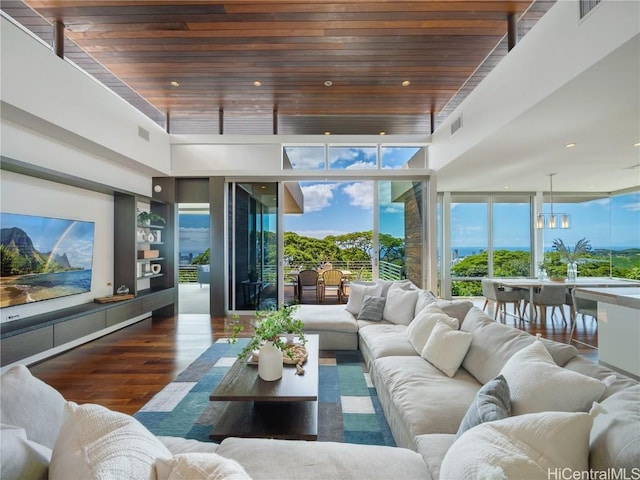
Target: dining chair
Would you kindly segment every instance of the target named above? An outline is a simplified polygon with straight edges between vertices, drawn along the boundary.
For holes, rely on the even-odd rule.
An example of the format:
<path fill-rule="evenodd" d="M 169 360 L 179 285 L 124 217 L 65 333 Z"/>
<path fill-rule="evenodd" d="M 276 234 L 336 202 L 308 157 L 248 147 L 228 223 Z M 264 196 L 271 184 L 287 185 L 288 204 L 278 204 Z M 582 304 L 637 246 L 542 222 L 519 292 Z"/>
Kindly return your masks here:
<path fill-rule="evenodd" d="M 338 303 L 343 303 L 343 272 L 340 270 L 333 269 L 331 270 L 325 270 L 322 274 L 322 278 L 323 280 L 321 288 L 321 299 L 323 303 L 325 299 L 327 291 L 336 293 L 338 299 Z"/>
<path fill-rule="evenodd" d="M 494 319 L 497 319 L 498 312 L 502 309 L 503 315 L 507 315 L 506 304 L 513 304 L 514 317 L 517 313 L 517 318 L 522 319 L 522 315 L 520 309 L 520 303 L 523 299 L 523 292 L 519 290 L 508 290 L 501 286 L 499 282 L 495 280 L 485 278 L 481 280 L 483 294 L 486 299 L 483 308 L 483 312 L 490 301 L 494 302 Z"/>
<path fill-rule="evenodd" d="M 303 270 L 298 273 L 298 290 L 299 300 L 302 304 L 304 293 L 314 291 L 316 296 L 316 303 L 319 303 L 320 301 L 321 290 L 319 284 L 319 278 L 320 276 L 318 272 L 314 270 Z"/>
<path fill-rule="evenodd" d="M 572 299 L 574 315 L 572 319 L 572 324 L 570 334 L 569 343 L 573 342 L 573 337 L 576 329 L 577 317 L 580 314 L 584 323 L 585 315 L 591 316 L 596 322 L 596 328 L 597 326 L 597 302 L 592 300 L 576 297 L 575 293 L 575 289 L 572 289 L 570 294 Z M 575 340 L 579 343 L 595 348 L 598 347 Z"/>
<path fill-rule="evenodd" d="M 555 308 L 559 306 L 563 321 L 566 325 L 566 319 L 564 311 L 566 289 L 565 285 L 543 285 L 539 290 L 534 292 L 533 297 L 533 303 L 535 307 L 540 309 L 540 316 L 542 324 L 546 322 L 546 311 L 548 307 L 552 307 L 551 315 L 552 319 L 555 312 Z"/>

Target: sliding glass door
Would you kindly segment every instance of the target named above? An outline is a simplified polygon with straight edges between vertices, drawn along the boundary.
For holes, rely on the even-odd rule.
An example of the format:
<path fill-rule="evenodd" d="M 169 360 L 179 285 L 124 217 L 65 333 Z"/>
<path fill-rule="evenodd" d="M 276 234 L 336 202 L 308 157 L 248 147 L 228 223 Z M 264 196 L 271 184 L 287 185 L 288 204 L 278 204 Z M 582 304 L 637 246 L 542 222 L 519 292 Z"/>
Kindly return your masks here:
<path fill-rule="evenodd" d="M 228 220 L 229 230 L 229 310 L 234 311 L 265 309 L 277 306 L 278 278 L 278 262 L 277 219 L 278 205 L 277 182 L 240 182 L 229 184 L 229 216 Z"/>

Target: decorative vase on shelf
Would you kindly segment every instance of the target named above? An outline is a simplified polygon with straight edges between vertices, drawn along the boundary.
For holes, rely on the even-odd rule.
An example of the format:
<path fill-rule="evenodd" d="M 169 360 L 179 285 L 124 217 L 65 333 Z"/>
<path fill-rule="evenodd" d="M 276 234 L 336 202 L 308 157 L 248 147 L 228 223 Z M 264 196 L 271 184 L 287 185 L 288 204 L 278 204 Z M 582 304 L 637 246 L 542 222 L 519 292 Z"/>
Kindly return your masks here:
<path fill-rule="evenodd" d="M 567 265 L 567 281 L 570 282 L 575 282 L 577 278 L 578 272 L 577 267 L 577 263 L 575 262 L 569 262 Z"/>
<path fill-rule="evenodd" d="M 117 290 L 117 295 L 125 295 L 129 293 L 129 289 L 127 286 L 123 285 L 121 285 Z"/>
<path fill-rule="evenodd" d="M 283 358 L 281 350 L 276 347 L 272 341 L 266 341 L 262 347 L 260 348 L 258 362 L 258 374 L 260 378 L 266 381 L 273 381 L 278 380 L 282 377 L 283 369 Z"/>
<path fill-rule="evenodd" d="M 147 241 L 150 242 L 154 242 L 155 240 L 155 238 L 153 234 L 151 233 L 150 232 L 147 236 Z"/>
<path fill-rule="evenodd" d="M 159 264 L 152 264 L 151 266 L 151 270 L 153 274 L 159 274 L 161 271 L 161 265 Z"/>

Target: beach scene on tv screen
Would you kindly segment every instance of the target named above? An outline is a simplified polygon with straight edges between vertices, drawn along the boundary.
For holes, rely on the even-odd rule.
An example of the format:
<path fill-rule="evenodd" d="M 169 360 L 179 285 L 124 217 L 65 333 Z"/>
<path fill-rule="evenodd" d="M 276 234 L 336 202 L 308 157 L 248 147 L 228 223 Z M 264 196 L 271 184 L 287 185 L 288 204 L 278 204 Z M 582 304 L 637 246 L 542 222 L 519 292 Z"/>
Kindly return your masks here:
<path fill-rule="evenodd" d="M 7 213 L 0 213 L 0 307 L 7 307 L 83 293 L 91 291 L 91 285 L 94 233 L 94 223 L 83 221 Z"/>

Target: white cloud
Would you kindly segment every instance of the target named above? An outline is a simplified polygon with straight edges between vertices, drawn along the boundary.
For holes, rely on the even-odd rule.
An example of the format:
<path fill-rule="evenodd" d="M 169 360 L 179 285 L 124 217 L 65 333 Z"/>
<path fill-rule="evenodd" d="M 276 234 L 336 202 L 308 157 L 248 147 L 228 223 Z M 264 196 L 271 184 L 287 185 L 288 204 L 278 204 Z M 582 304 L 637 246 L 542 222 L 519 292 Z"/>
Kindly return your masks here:
<path fill-rule="evenodd" d="M 359 160 L 345 167 L 345 170 L 353 170 L 372 169 L 376 169 L 377 167 L 375 162 L 372 163 L 367 161 Z"/>
<path fill-rule="evenodd" d="M 352 206 L 356 206 L 365 209 L 372 209 L 373 205 L 373 182 L 357 182 L 345 185 L 343 188 L 344 193 L 349 197 L 349 204 Z"/>
<path fill-rule="evenodd" d="M 337 184 L 333 183 L 317 183 L 314 184 L 300 186 L 304 196 L 304 205 L 305 213 L 307 213 L 321 210 L 331 205 Z"/>
<path fill-rule="evenodd" d="M 292 165 L 299 169 L 311 169 L 324 168 L 324 147 L 286 147 L 287 155 Z"/>
<path fill-rule="evenodd" d="M 623 206 L 624 209 L 635 212 L 636 211 L 640 211 L 640 202 L 636 203 L 630 203 L 626 205 Z"/>
<path fill-rule="evenodd" d="M 301 236 L 319 239 L 323 239 L 327 236 L 331 235 L 336 236 L 342 235 L 351 232 L 346 230 L 345 231 L 333 230 L 296 230 L 296 233 Z"/>

